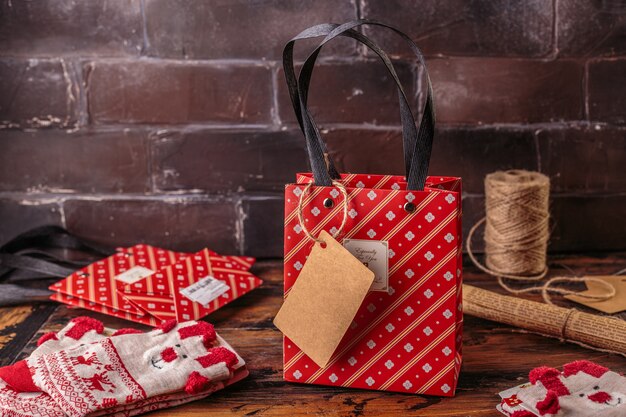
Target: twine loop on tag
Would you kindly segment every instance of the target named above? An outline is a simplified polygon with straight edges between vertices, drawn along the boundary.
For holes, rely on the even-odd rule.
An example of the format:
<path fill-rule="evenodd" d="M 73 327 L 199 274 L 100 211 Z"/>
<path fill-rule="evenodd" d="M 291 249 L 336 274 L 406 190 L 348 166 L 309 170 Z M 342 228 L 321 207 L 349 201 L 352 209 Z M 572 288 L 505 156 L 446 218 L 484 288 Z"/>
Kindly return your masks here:
<path fill-rule="evenodd" d="M 516 294 L 539 291 L 546 303 L 551 304 L 550 293 L 562 295 L 576 295 L 582 298 L 600 301 L 612 298 L 616 293 L 615 288 L 602 280 L 591 277 L 554 277 L 539 285 L 519 289 L 510 287 L 505 280 L 528 282 L 539 282 L 548 274 L 547 257 L 547 246 L 549 238 L 549 178 L 541 173 L 521 170 L 497 171 L 485 177 L 485 217 L 480 220 L 470 229 L 466 242 L 467 252 L 474 265 L 482 271 L 497 278 L 501 287 L 510 292 Z M 555 284 L 563 283 L 590 282 L 596 282 L 607 289 L 607 293 L 599 296 L 583 294 L 577 291 L 554 287 Z M 484 239 L 485 243 L 485 265 L 477 259 L 472 250 L 472 240 L 476 230 L 485 223 Z"/>
<path fill-rule="evenodd" d="M 307 228 L 303 216 L 304 197 L 315 183 L 311 182 L 306 185 L 306 186 L 300 195 L 297 210 L 298 219 L 303 231 L 308 238 L 318 243 L 322 244 L 326 243 L 322 239 L 315 237 Z M 343 212 L 342 221 L 339 227 L 331 236 L 335 239 L 343 230 L 347 221 L 348 213 L 348 194 L 344 185 L 337 181 L 333 181 L 333 185 L 339 189 L 344 199 L 342 207 L 343 207 Z"/>

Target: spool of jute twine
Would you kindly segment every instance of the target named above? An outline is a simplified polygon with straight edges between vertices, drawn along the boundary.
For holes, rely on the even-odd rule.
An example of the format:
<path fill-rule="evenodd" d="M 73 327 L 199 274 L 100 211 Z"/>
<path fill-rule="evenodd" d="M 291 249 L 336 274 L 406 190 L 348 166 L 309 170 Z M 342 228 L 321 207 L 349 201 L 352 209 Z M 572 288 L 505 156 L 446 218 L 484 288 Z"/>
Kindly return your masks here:
<path fill-rule="evenodd" d="M 554 293 L 562 295 L 575 294 L 583 298 L 598 300 L 605 300 L 614 296 L 616 291 L 612 286 L 604 281 L 590 277 L 553 277 L 540 284 L 522 288 L 514 288 L 509 285 L 510 281 L 530 283 L 541 282 L 548 272 L 547 257 L 547 250 L 549 238 L 549 206 L 550 184 L 549 178 L 541 173 L 521 170 L 497 171 L 485 177 L 485 217 L 477 222 L 470 230 L 466 244 L 467 252 L 474 264 L 483 271 L 497 278 L 500 285 L 509 292 L 516 294 L 539 291 L 547 304 L 552 304 L 549 294 Z M 560 284 L 593 281 L 605 287 L 607 293 L 600 296 L 590 296 L 564 288 L 555 287 L 554 284 Z M 481 224 L 485 224 L 484 240 L 485 244 L 485 264 L 480 263 L 472 250 L 472 237 Z"/>

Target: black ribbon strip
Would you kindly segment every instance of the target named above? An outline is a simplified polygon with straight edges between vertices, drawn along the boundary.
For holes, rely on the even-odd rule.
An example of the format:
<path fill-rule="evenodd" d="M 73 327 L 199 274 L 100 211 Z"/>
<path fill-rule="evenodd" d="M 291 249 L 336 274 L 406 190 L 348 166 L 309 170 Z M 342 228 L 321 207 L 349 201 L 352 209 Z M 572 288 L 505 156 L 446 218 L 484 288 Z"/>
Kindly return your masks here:
<path fill-rule="evenodd" d="M 113 249 L 80 239 L 70 234 L 60 226 L 43 226 L 28 231 L 19 235 L 0 247 L 0 281 L 20 281 L 61 277 L 65 277 L 80 268 L 96 260 L 114 253 Z M 81 259 L 72 259 L 69 252 L 76 252 L 82 255 Z"/>

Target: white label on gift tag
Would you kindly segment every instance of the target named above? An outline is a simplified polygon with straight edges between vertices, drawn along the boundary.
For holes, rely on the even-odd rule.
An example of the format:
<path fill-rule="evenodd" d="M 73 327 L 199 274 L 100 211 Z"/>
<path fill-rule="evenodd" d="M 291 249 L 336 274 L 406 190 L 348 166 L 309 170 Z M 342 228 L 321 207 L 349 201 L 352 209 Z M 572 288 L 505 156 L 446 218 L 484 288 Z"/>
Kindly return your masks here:
<path fill-rule="evenodd" d="M 222 281 L 210 276 L 206 276 L 190 286 L 180 289 L 180 293 L 192 301 L 201 304 L 205 307 L 212 301 L 229 290 L 229 286 Z"/>
<path fill-rule="evenodd" d="M 343 245 L 350 253 L 367 267 L 375 274 L 375 278 L 370 290 L 373 291 L 388 291 L 388 242 L 386 241 L 351 239 L 344 239 Z"/>
<path fill-rule="evenodd" d="M 150 269 L 140 266 L 135 266 L 130 269 L 122 273 L 115 276 L 115 279 L 123 282 L 127 284 L 132 284 L 153 274 L 156 272 Z"/>

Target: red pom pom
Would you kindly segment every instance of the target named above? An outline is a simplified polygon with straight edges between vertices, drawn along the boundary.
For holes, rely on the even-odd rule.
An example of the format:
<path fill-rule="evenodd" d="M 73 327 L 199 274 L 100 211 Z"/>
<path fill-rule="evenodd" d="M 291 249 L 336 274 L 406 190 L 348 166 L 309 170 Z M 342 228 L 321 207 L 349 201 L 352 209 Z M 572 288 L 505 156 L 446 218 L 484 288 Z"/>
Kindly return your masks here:
<path fill-rule="evenodd" d="M 94 330 L 99 334 L 102 334 L 104 330 L 104 324 L 98 320 L 92 318 L 90 317 L 82 316 L 72 319 L 71 322 L 75 324 L 64 334 L 68 337 L 78 340 L 86 333 L 89 331 Z"/>
<path fill-rule="evenodd" d="M 43 335 L 39 338 L 37 342 L 37 346 L 39 346 L 47 341 L 52 340 L 58 340 L 56 333 L 52 332 L 50 332 Z"/>
<path fill-rule="evenodd" d="M 161 352 L 161 356 L 164 361 L 166 362 L 170 362 L 174 360 L 178 357 L 178 355 L 175 350 L 171 347 L 168 347 Z"/>
<path fill-rule="evenodd" d="M 536 404 L 537 409 L 542 416 L 546 414 L 556 414 L 560 410 L 560 406 L 558 396 L 554 391 L 549 390 L 544 400 L 541 401 Z"/>
<path fill-rule="evenodd" d="M 178 331 L 180 335 L 181 339 L 185 339 L 189 337 L 196 336 L 202 336 L 202 340 L 205 345 L 208 349 L 216 338 L 216 334 L 214 328 L 211 324 L 204 322 L 200 321 L 193 325 L 180 328 Z"/>
<path fill-rule="evenodd" d="M 143 333 L 143 332 L 137 329 L 129 328 L 121 328 L 123 329 L 119 329 L 112 334 L 112 336 L 117 336 L 129 334 L 138 334 Z"/>
<path fill-rule="evenodd" d="M 170 320 L 164 321 L 156 328 L 160 329 L 164 332 L 162 333 L 167 333 L 173 329 L 177 324 L 177 322 L 174 318 Z"/>
<path fill-rule="evenodd" d="M 200 357 L 195 359 L 200 363 L 202 367 L 206 368 L 210 366 L 214 365 L 218 363 L 225 363 L 229 370 L 232 370 L 234 366 L 239 362 L 235 354 L 231 351 L 223 347 L 217 347 L 209 350 L 207 355 Z"/>
<path fill-rule="evenodd" d="M 560 379 L 560 372 L 556 369 L 548 367 L 543 366 L 538 368 L 533 369 L 529 374 L 530 383 L 534 384 L 539 380 L 547 390 L 555 392 L 558 396 L 570 395 L 570 392 Z"/>
<path fill-rule="evenodd" d="M 189 375 L 185 388 L 185 390 L 189 395 L 197 394 L 209 388 L 210 384 L 211 383 L 209 379 L 203 376 L 199 372 L 195 371 Z"/>
<path fill-rule="evenodd" d="M 567 377 L 573 375 L 581 371 L 589 375 L 599 378 L 605 373 L 609 371 L 609 369 L 589 361 L 583 360 L 579 360 L 567 364 L 563 366 L 563 374 Z"/>

